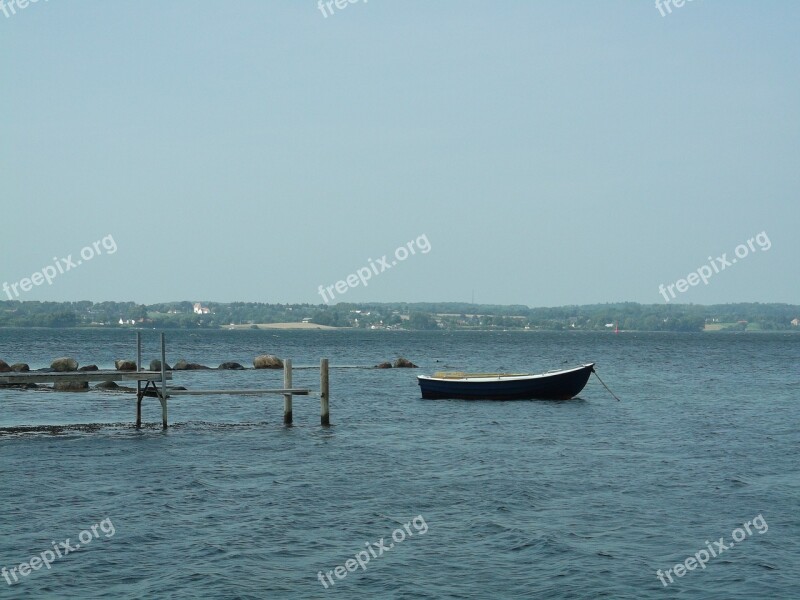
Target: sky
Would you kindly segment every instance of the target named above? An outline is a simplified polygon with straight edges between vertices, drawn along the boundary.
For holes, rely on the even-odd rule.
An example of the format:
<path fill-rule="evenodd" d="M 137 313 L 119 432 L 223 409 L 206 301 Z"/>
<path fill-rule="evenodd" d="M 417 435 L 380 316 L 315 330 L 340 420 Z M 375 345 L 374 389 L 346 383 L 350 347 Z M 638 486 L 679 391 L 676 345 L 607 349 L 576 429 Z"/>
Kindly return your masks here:
<path fill-rule="evenodd" d="M 566 1 L 368 0 L 324 6 L 313 0 L 148 1 L 42 0 L 22 6 L 5 0 L 0 11 L 0 273 L 0 300 L 168 302 L 172 301 L 301 303 L 454 301 L 539 306 L 627 301 L 650 303 L 798 302 L 797 260 L 800 255 L 800 3 L 793 1 L 696 0 L 659 9 L 651 0 Z"/>

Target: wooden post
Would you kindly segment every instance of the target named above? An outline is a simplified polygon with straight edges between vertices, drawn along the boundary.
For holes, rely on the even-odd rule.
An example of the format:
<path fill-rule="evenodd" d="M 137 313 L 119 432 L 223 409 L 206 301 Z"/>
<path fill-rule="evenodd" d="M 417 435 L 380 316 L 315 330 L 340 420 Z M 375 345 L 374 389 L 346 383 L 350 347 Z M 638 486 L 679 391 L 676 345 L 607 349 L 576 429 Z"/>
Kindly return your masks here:
<path fill-rule="evenodd" d="M 329 366 L 327 358 L 322 358 L 320 365 L 320 389 L 321 411 L 321 426 L 330 426 L 329 401 Z"/>
<path fill-rule="evenodd" d="M 284 394 L 284 425 L 291 425 L 293 420 L 292 409 L 292 393 Z M 292 360 L 288 358 L 284 360 L 284 389 L 292 389 Z"/>
<path fill-rule="evenodd" d="M 137 429 L 141 427 L 141 410 L 142 398 L 141 381 L 137 380 L 137 394 L 136 417 L 136 427 Z M 137 349 L 137 371 L 141 372 L 141 332 L 137 331 L 136 333 Z"/>
<path fill-rule="evenodd" d="M 161 392 L 160 397 L 162 409 L 162 428 L 165 430 L 168 426 L 167 397 L 166 378 L 165 335 L 162 331 L 161 336 Z"/>

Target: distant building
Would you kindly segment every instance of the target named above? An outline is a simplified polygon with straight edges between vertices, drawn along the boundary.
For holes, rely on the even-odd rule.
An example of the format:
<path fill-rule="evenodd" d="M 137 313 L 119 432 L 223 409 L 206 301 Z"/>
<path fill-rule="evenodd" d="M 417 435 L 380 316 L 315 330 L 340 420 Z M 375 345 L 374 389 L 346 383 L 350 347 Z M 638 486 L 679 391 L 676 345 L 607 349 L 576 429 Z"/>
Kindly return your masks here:
<path fill-rule="evenodd" d="M 209 308 L 202 306 L 202 304 L 198 302 L 193 305 L 193 311 L 195 314 L 199 314 L 201 315 L 206 314 L 210 314 L 211 312 Z"/>
<path fill-rule="evenodd" d="M 800 326 L 800 319 L 796 318 L 791 321 L 791 325 L 796 327 L 799 326 Z"/>

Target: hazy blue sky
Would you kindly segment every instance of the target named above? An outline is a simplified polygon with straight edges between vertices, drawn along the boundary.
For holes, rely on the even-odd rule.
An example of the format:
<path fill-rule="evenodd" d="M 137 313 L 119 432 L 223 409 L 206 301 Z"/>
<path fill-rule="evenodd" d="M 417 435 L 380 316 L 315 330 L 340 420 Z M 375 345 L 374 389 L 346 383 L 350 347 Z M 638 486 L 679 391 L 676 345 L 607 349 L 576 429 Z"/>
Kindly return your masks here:
<path fill-rule="evenodd" d="M 317 291 L 424 234 L 432 247 L 336 298 L 346 301 L 470 301 L 538 306 L 616 301 L 665 302 L 657 289 L 689 274 L 763 231 L 772 243 L 676 297 L 682 302 L 798 301 L 800 153 L 800 2 L 694 0 L 662 17 L 652 1 L 360 1 L 324 17 L 315 1 L 159 1 L 41 0 L 0 19 L 0 255 L 0 282 L 14 283 L 110 234 L 118 247 L 20 295 L 22 300 L 73 300 L 322 302 Z"/>

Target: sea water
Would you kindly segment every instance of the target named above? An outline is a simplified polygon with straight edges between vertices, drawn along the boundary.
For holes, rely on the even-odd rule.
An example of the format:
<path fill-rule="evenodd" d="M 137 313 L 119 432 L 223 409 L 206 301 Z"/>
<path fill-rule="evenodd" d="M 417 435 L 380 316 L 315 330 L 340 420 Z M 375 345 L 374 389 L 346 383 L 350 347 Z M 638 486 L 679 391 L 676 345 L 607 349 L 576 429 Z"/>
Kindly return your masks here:
<path fill-rule="evenodd" d="M 800 583 L 800 479 L 797 459 L 800 388 L 800 335 L 534 332 L 256 331 L 167 331 L 168 363 L 183 358 L 213 366 L 233 360 L 249 366 L 257 354 L 274 353 L 303 367 L 331 359 L 331 428 L 320 427 L 318 397 L 294 398 L 294 427 L 282 426 L 282 396 L 185 396 L 169 399 L 170 428 L 162 432 L 159 401 L 145 397 L 142 430 L 135 430 L 135 398 L 129 394 L 0 390 L 0 569 L 0 598 L 705 598 L 796 598 Z M 422 401 L 414 375 L 442 370 L 537 372 L 596 361 L 598 373 L 622 401 L 617 402 L 593 377 L 579 397 L 570 401 Z M 9 330 L 0 330 L 0 358 L 41 368 L 63 355 L 110 369 L 115 359 L 136 357 L 132 330 Z M 176 372 L 172 384 L 195 389 L 282 387 L 282 371 Z M 420 369 L 338 368 L 374 365 L 402 355 Z M 319 370 L 296 370 L 293 385 L 319 389 Z M 160 356 L 157 332 L 144 331 L 145 363 Z"/>

